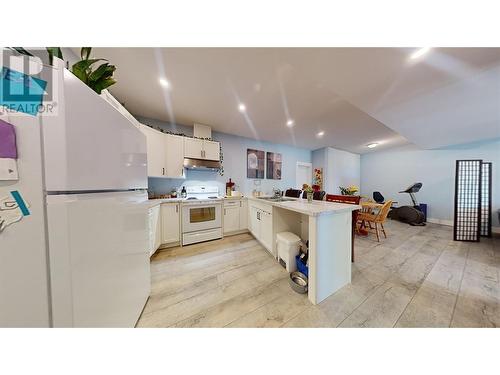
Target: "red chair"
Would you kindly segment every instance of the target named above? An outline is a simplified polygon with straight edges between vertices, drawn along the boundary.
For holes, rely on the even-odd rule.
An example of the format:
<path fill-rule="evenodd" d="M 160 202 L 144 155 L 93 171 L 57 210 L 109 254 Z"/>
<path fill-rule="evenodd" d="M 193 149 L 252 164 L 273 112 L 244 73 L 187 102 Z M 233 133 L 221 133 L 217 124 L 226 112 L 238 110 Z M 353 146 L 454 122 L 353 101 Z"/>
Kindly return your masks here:
<path fill-rule="evenodd" d="M 360 196 L 337 195 L 333 195 L 327 194 L 326 197 L 326 201 L 331 202 L 348 204 L 352 204 L 359 205 L 361 198 Z M 359 213 L 359 209 L 352 212 L 352 262 L 354 262 L 354 238 L 356 230 L 356 225 Z"/>

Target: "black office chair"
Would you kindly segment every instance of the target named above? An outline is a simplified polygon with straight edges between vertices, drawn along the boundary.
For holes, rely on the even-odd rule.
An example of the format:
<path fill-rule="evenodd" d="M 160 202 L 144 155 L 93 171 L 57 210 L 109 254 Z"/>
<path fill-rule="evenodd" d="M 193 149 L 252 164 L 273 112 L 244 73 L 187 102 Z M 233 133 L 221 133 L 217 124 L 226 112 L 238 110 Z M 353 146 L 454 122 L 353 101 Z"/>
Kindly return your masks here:
<path fill-rule="evenodd" d="M 376 191 L 374 192 L 373 193 L 373 200 L 377 203 L 381 204 L 385 202 L 385 198 L 384 197 L 380 192 Z"/>
<path fill-rule="evenodd" d="M 323 200 L 326 193 L 325 191 L 315 191 L 317 192 L 313 192 L 313 200 Z M 307 199 L 307 193 L 305 190 L 302 194 L 302 198 L 305 199 Z"/>
<path fill-rule="evenodd" d="M 301 190 L 291 189 L 287 189 L 285 193 L 285 196 L 290 197 L 296 198 L 300 198 L 301 192 Z"/>

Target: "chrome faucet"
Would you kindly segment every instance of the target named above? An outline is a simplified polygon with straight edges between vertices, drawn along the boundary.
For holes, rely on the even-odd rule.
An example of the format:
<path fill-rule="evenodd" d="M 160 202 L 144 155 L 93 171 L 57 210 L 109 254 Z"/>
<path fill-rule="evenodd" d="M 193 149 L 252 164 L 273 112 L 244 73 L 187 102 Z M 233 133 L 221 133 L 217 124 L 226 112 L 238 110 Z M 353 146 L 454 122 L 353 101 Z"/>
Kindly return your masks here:
<path fill-rule="evenodd" d="M 274 188 L 273 189 L 273 197 L 275 198 L 279 198 L 283 195 L 282 194 L 281 190 Z"/>

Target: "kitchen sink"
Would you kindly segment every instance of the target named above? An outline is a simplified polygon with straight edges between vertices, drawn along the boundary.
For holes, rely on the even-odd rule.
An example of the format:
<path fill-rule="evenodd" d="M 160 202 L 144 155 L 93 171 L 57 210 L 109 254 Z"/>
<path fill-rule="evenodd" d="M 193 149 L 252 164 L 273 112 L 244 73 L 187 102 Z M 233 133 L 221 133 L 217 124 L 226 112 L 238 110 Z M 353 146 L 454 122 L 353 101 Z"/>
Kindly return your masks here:
<path fill-rule="evenodd" d="M 281 197 L 259 197 L 258 199 L 266 200 L 274 202 L 281 202 L 294 201 L 294 199 L 287 198 Z"/>

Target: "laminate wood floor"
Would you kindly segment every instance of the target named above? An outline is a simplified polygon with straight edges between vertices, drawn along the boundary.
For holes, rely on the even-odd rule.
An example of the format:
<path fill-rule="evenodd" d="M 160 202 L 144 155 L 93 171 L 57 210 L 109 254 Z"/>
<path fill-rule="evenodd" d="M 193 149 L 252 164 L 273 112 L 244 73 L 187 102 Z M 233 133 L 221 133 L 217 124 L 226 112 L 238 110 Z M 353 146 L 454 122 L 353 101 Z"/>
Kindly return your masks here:
<path fill-rule="evenodd" d="M 387 225 L 388 238 L 378 243 L 373 236 L 356 238 L 356 261 L 353 265 L 352 282 L 316 306 L 312 305 L 305 296 L 293 292 L 288 284 L 288 274 L 249 233 L 205 243 L 159 251 L 151 260 L 152 292 L 138 323 L 137 327 L 500 327 L 500 238 L 483 238 L 480 243 L 453 242 L 452 228 L 433 224 L 422 227 L 414 227 L 390 220 Z"/>

